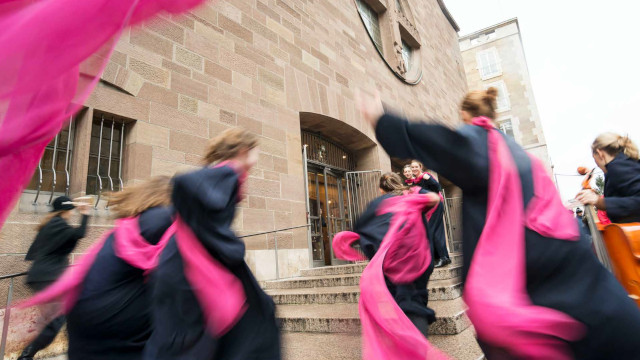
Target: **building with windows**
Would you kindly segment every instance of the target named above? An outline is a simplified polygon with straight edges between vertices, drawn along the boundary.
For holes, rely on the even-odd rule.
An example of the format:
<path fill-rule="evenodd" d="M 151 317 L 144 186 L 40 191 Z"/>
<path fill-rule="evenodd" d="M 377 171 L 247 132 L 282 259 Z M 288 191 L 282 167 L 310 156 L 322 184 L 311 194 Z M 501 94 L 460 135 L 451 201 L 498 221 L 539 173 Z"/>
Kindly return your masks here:
<path fill-rule="evenodd" d="M 461 37 L 459 43 L 463 58 L 468 85 L 470 90 L 494 87 L 498 89 L 497 109 L 499 127 L 507 134 L 511 136 L 527 150 L 543 160 L 550 169 L 550 161 L 546 143 L 530 79 L 519 27 L 518 20 L 515 18 Z"/>

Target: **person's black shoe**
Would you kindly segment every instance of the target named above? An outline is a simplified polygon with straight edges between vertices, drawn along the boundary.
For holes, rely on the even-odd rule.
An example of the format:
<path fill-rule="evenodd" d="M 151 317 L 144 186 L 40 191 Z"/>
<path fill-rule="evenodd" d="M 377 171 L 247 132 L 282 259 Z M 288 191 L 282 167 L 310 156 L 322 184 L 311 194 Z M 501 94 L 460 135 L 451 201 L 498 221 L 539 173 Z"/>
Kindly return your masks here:
<path fill-rule="evenodd" d="M 24 349 L 22 353 L 18 358 L 17 360 L 33 360 L 36 353 L 37 353 L 38 349 L 36 349 L 34 345 L 30 344 Z"/>
<path fill-rule="evenodd" d="M 435 264 L 434 267 L 435 268 L 439 268 L 443 266 L 444 266 L 444 260 L 442 259 L 438 259 Z"/>
<path fill-rule="evenodd" d="M 447 257 L 448 258 L 443 259 L 443 266 L 444 266 L 448 265 L 452 263 L 452 260 L 451 259 Z"/>

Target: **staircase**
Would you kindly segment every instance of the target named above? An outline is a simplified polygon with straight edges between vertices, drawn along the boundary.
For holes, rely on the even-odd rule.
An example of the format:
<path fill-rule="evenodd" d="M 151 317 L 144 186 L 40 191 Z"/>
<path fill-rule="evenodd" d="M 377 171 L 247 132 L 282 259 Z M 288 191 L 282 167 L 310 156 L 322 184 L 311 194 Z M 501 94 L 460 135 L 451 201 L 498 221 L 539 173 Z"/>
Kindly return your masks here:
<path fill-rule="evenodd" d="M 273 299 L 277 305 L 277 316 L 282 326 L 284 359 L 289 360 L 350 360 L 361 359 L 360 321 L 358 311 L 359 287 L 360 275 L 367 264 L 351 264 L 302 270 L 300 277 L 275 281 L 269 281 L 264 284 L 266 291 Z M 446 267 L 435 269 L 429 281 L 429 306 L 436 311 L 436 322 L 429 327 L 429 341 L 455 359 L 464 360 L 473 360 L 482 359 L 483 355 L 476 341 L 470 322 L 465 313 L 465 306 L 461 298 L 461 256 L 453 257 L 453 264 Z"/>

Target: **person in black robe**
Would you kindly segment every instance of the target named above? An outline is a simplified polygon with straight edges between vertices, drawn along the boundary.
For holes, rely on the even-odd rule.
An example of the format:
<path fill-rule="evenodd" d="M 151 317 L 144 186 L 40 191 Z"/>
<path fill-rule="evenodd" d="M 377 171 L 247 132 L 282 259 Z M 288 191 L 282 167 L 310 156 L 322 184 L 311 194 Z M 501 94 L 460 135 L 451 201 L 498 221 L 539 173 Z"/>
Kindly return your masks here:
<path fill-rule="evenodd" d="M 584 237 L 579 241 L 565 241 L 545 237 L 529 228 L 525 228 L 526 288 L 529 297 L 533 304 L 557 310 L 570 316 L 585 325 L 587 330 L 585 336 L 569 345 L 576 359 L 639 359 L 638 338 L 640 332 L 640 311 L 614 277 L 597 261 Z M 466 280 L 478 241 L 484 228 L 487 212 L 489 177 L 488 131 L 482 127 L 470 125 L 473 118 L 483 116 L 495 120 L 495 89 L 490 89 L 493 94 L 482 91 L 470 92 L 464 99 L 461 108 L 461 113 L 466 124 L 454 130 L 442 125 L 408 121 L 392 114 L 385 114 L 379 98 L 361 96 L 359 102 L 363 117 L 373 125 L 378 141 L 390 156 L 401 158 L 415 158 L 451 181 L 463 190 L 463 282 Z M 534 194 L 531 161 L 525 151 L 508 136 L 502 134 L 516 165 L 521 182 L 524 206 L 530 202 Z M 479 341 L 487 359 L 512 359 L 517 358 L 504 350 Z"/>
<path fill-rule="evenodd" d="M 433 243 L 435 252 L 434 253 L 436 260 L 434 267 L 439 268 L 451 264 L 451 262 L 446 244 L 446 237 L 444 223 L 444 203 L 442 200 L 437 207 L 429 222 L 429 238 Z M 414 171 L 415 178 L 413 183 L 423 189 L 433 193 L 440 194 L 442 190 L 440 183 L 431 175 L 423 171 L 423 164 L 417 160 L 411 161 L 411 167 Z"/>
<path fill-rule="evenodd" d="M 134 266 L 118 255 L 116 241 L 127 241 L 122 238 L 116 238 L 118 233 L 114 231 L 106 239 L 84 279 L 80 293 L 72 309 L 67 315 L 67 326 L 69 337 L 68 356 L 70 360 L 82 359 L 103 360 L 115 359 L 124 360 L 141 360 L 145 344 L 152 332 L 151 303 L 151 291 L 146 270 Z M 173 221 L 170 205 L 171 186 L 169 177 L 160 176 L 111 195 L 109 202 L 110 211 L 114 212 L 118 219 L 128 218 L 137 222 L 140 236 L 151 245 L 157 245 Z"/>
<path fill-rule="evenodd" d="M 623 223 L 640 222 L 640 165 L 638 148 L 629 138 L 612 133 L 605 133 L 597 137 L 592 146 L 593 157 L 599 167 L 605 174 L 604 197 L 600 197 L 592 191 L 586 190 L 579 193 L 577 199 L 585 205 L 594 205 L 597 209 L 605 211 L 612 222 L 617 223 Z"/>
<path fill-rule="evenodd" d="M 380 189 L 383 194 L 370 202 L 355 223 L 353 232 L 357 233 L 360 237 L 359 244 L 366 257 L 370 260 L 374 257 L 389 229 L 393 213 L 378 214 L 378 210 L 385 199 L 401 195 L 409 189 L 404 186 L 401 177 L 394 173 L 385 173 L 380 179 Z M 385 280 L 388 288 L 398 305 L 419 330 L 427 338 L 429 325 L 435 321 L 435 312 L 428 305 L 428 294 L 427 285 L 434 268 L 433 256 L 430 263 L 425 272 L 411 284 L 394 284 L 387 277 Z M 428 225 L 425 217 L 422 218 L 426 233 L 428 234 Z M 431 253 L 433 254 L 433 245 L 430 238 L 428 238 Z M 426 190 L 420 190 L 419 194 L 428 194 Z"/>
<path fill-rule="evenodd" d="M 75 247 L 78 241 L 85 236 L 88 222 L 89 206 L 85 204 L 79 204 L 79 210 L 82 214 L 81 225 L 77 228 L 70 226 L 68 222 L 75 208 L 74 202 L 66 196 L 60 196 L 52 202 L 52 212 L 45 219 L 40 227 L 35 239 L 27 252 L 25 260 L 34 261 L 28 272 L 26 283 L 35 292 L 41 291 L 54 282 L 65 270 L 69 264 L 68 257 Z M 17 360 L 32 360 L 37 352 L 47 347 L 53 341 L 65 322 L 65 316 L 58 316 L 48 323 L 40 333 L 22 352 Z"/>
<path fill-rule="evenodd" d="M 226 131 L 213 140 L 205 158 L 207 164 L 219 163 L 216 167 L 208 166 L 196 171 L 175 177 L 172 200 L 178 216 L 187 225 L 208 254 L 240 280 L 245 294 L 247 307 L 238 322 L 220 337 L 214 336 L 206 323 L 204 310 L 184 270 L 186 261 L 175 236 L 171 238 L 161 257 L 157 270 L 153 275 L 153 312 L 154 330 L 145 350 L 144 359 L 149 360 L 276 360 L 280 359 L 280 338 L 275 316 L 275 305 L 272 299 L 262 290 L 245 261 L 245 245 L 232 231 L 231 226 L 241 194 L 244 175 L 257 161 L 257 138 L 245 130 L 235 128 Z M 218 296 L 225 297 L 224 288 Z"/>

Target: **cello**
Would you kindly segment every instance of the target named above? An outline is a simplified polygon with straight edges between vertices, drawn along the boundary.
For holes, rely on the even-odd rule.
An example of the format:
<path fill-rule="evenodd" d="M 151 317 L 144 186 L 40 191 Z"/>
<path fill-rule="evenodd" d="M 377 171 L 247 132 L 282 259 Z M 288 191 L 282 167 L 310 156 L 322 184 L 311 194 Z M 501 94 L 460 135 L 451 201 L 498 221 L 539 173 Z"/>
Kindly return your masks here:
<path fill-rule="evenodd" d="M 604 212 L 600 211 L 596 214 L 595 206 L 585 206 L 585 214 L 593 240 L 596 255 L 605 268 L 612 272 L 617 279 L 640 308 L 640 223 L 629 223 L 623 224 L 611 223 L 606 216 L 602 216 Z M 583 189 L 591 189 L 590 182 L 593 175 L 593 170 L 588 172 L 582 167 L 577 170 L 582 175 L 586 175 L 582 183 Z"/>

